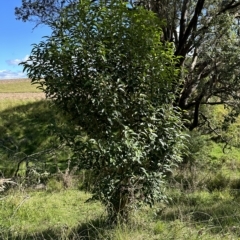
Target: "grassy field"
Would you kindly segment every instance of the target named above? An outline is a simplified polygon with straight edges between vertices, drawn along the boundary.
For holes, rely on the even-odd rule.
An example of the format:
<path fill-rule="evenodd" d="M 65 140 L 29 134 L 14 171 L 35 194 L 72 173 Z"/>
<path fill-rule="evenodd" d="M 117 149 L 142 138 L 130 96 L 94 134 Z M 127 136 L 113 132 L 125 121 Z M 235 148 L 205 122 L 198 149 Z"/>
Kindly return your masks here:
<path fill-rule="evenodd" d="M 28 79 L 20 79 L 16 80 L 0 80 L 0 93 L 38 93 L 42 91 L 36 87 L 38 86 L 30 84 L 30 80 Z"/>
<path fill-rule="evenodd" d="M 115 226 L 109 226 L 104 209 L 99 202 L 85 201 L 91 197 L 91 194 L 81 191 L 83 175 L 72 176 L 72 185 L 68 189 L 64 188 L 63 179 L 52 176 L 46 180 L 46 190 L 37 190 L 33 187 L 26 187 L 25 180 L 19 180 L 16 186 L 5 193 L 0 193 L 0 239 L 65 239 L 75 239 L 144 240 L 165 240 L 174 239 L 178 240 L 207 239 L 240 239 L 240 180 L 239 176 L 240 170 L 240 152 L 237 146 L 228 150 L 224 154 L 222 150 L 223 144 L 205 139 L 200 153 L 196 153 L 197 163 L 185 166 L 180 169 L 176 169 L 169 182 L 165 187 L 169 202 L 158 203 L 152 208 L 144 206 L 139 210 L 134 212 L 128 225 L 123 224 Z M 49 102 L 44 100 L 44 95 L 27 80 L 13 81 L 4 81 L 0 80 L 0 178 L 13 176 L 19 161 L 27 157 L 35 167 L 39 167 L 51 172 L 57 163 L 63 173 L 70 153 L 67 148 L 50 152 L 44 150 L 56 148 L 59 143 L 50 127 L 61 118 L 49 107 Z M 26 168 L 23 162 L 18 172 L 19 176 L 24 176 Z M 229 130 L 228 136 L 237 131 L 238 121 L 235 126 Z"/>
<path fill-rule="evenodd" d="M 207 192 L 184 194 L 179 191 L 169 192 L 171 199 L 168 205 L 164 204 L 158 204 L 153 208 L 143 207 L 138 211 L 134 212 L 128 225 L 123 224 L 115 226 L 110 226 L 106 220 L 106 215 L 102 206 L 97 202 L 86 202 L 90 195 L 75 189 L 71 189 L 65 190 L 64 189 L 57 191 L 25 191 L 15 190 L 0 198 L 0 239 L 89 239 L 130 240 L 134 239 L 143 240 L 147 239 L 151 240 L 180 239 L 178 240 L 193 239 L 239 239 L 240 235 L 240 229 L 239 224 L 240 220 L 239 199 L 226 192 L 215 192 L 211 194 Z"/>
<path fill-rule="evenodd" d="M 44 94 L 40 92 L 36 93 L 29 92 L 33 87 L 30 83 L 30 81 L 23 80 L 18 81 L 14 80 L 16 86 L 22 89 L 26 88 L 26 92 L 20 93 L 22 97 L 14 96 L 11 98 L 4 98 L 2 95 L 6 93 L 0 93 L 0 153 L 1 157 L 0 166 L 1 173 L 6 177 L 11 177 L 19 162 L 24 158 L 30 160 L 31 164 L 38 165 L 40 169 L 44 165 L 46 170 L 53 167 L 53 162 L 58 162 L 58 163 L 67 158 L 67 153 L 64 149 L 55 151 L 59 142 L 53 133 L 51 127 L 57 121 L 57 114 L 49 107 L 49 102 L 44 100 Z M 4 86 L 12 86 L 12 81 L 4 81 Z M 25 169 L 25 162 L 24 160 L 20 167 L 19 172 L 20 173 L 21 169 Z M 35 97 L 37 96 L 34 94 L 41 95 L 41 97 Z M 5 94 L 16 94 L 14 92 Z M 0 80 L 0 90 L 2 83 Z"/>
<path fill-rule="evenodd" d="M 10 109 L 16 107 L 16 106 L 25 105 L 32 102 L 45 99 L 45 95 L 41 91 L 41 90 L 37 88 L 37 85 L 32 85 L 28 79 L 21 79 L 17 80 L 0 80 L 0 111 L 2 111 L 6 109 Z"/>

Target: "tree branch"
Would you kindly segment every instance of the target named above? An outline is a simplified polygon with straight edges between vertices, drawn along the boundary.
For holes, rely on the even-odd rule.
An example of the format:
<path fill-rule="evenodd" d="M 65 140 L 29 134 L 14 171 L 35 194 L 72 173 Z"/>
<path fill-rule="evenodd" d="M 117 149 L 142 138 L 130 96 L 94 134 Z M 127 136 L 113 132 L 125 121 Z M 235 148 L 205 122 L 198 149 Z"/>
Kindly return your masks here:
<path fill-rule="evenodd" d="M 187 28 L 184 34 L 180 40 L 179 41 L 179 45 L 174 55 L 181 56 L 185 57 L 186 56 L 182 54 L 183 52 L 183 50 L 191 33 L 194 28 L 196 28 L 198 22 L 198 18 L 203 8 L 203 7 L 205 0 L 198 0 L 195 10 L 195 11 L 194 15 L 189 23 Z M 185 52 L 186 52 L 186 48 L 184 51 Z"/>
<path fill-rule="evenodd" d="M 218 14 L 219 15 L 226 12 L 227 11 L 237 8 L 239 5 L 240 7 L 240 3 L 239 0 L 236 4 L 236 0 L 233 0 L 223 8 Z"/>

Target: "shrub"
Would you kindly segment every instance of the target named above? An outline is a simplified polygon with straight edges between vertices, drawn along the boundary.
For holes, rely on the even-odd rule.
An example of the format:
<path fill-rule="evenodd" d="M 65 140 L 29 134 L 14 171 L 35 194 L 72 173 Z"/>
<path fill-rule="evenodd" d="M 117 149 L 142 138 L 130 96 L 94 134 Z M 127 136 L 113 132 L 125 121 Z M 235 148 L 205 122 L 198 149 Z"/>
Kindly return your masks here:
<path fill-rule="evenodd" d="M 181 151 L 184 147 L 185 136 L 182 132 L 181 112 L 173 106 L 175 96 L 172 89 L 179 74 L 179 69 L 175 68 L 179 60 L 174 57 L 174 49 L 170 43 L 162 44 L 159 40 L 162 33 L 160 20 L 152 13 L 140 8 L 128 9 L 127 4 L 120 1 L 101 1 L 97 3 L 90 1 L 81 1 L 73 7 L 69 7 L 62 11 L 59 21 L 49 21 L 49 26 L 53 31 L 52 36 L 48 37 L 39 44 L 34 46 L 30 58 L 23 65 L 33 83 L 40 83 L 44 92 L 68 117 L 67 127 L 60 130 L 58 135 L 73 149 L 74 155 L 72 161 L 78 163 L 80 169 L 91 170 L 95 180 L 92 191 L 94 199 L 100 199 L 108 209 L 110 219 L 114 221 L 119 217 L 126 220 L 131 209 L 143 202 L 152 205 L 156 201 L 165 198 L 162 185 L 165 175 L 174 166 L 181 161 Z"/>

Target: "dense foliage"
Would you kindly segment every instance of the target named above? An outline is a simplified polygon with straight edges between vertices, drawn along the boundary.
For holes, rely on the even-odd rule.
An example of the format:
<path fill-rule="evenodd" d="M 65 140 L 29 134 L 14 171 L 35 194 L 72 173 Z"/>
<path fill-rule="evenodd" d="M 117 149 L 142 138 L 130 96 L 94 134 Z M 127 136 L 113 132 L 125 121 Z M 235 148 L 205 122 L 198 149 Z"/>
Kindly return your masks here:
<path fill-rule="evenodd" d="M 179 82 L 174 87 L 176 95 L 175 105 L 181 108 L 185 112 L 185 116 L 191 121 L 187 125 L 190 130 L 203 125 L 211 131 L 215 127 L 211 123 L 211 116 L 205 110 L 205 106 L 216 105 L 224 105 L 230 107 L 231 111 L 229 115 L 226 115 L 226 120 L 223 127 L 234 121 L 239 113 L 239 97 L 238 90 L 240 86 L 239 81 L 239 20 L 240 0 L 199 0 L 195 1 L 189 0 L 164 0 L 158 1 L 146 0 L 136 1 L 129 1 L 133 8 L 140 5 L 153 12 L 165 23 L 163 27 L 162 42 L 172 42 L 175 47 L 174 55 L 180 57 L 179 66 L 186 70 L 179 75 Z M 28 1 L 22 0 L 22 6 L 16 8 L 15 13 L 18 19 L 27 20 L 33 20 L 45 24 L 50 20 L 58 16 L 61 12 L 64 6 L 73 6 L 79 1 L 75 0 L 53 0 L 49 1 L 41 0 L 34 0 Z"/>
<path fill-rule="evenodd" d="M 159 18 L 166 22 L 163 31 L 162 41 L 172 41 L 175 46 L 175 56 L 181 56 L 180 66 L 184 67 L 187 71 L 181 75 L 182 81 L 182 85 L 176 87 L 177 92 L 176 105 L 183 109 L 191 122 L 188 127 L 191 130 L 199 126 L 205 125 L 211 132 L 213 128 L 209 115 L 205 110 L 205 106 L 218 105 L 224 105 L 230 107 L 231 111 L 226 117 L 225 125 L 234 121 L 239 112 L 239 95 L 238 93 L 240 85 L 239 76 L 239 20 L 240 0 L 224 0 L 199 0 L 195 1 L 187 0 L 180 0 L 147 1 L 136 1 L 137 3 L 142 4 L 148 9 L 158 14 Z"/>
<path fill-rule="evenodd" d="M 116 1 L 94 4 L 88 1 L 83 1 L 73 7 L 64 8 L 58 21 L 53 20 L 48 22 L 53 31 L 51 36 L 45 38 L 45 40 L 34 46 L 28 61 L 22 63 L 33 83 L 41 83 L 43 91 L 68 117 L 72 131 L 61 132 L 63 139 L 74 149 L 74 157 L 81 169 L 88 169 L 92 171 L 95 181 L 93 188 L 93 197 L 101 200 L 107 207 L 110 216 L 114 219 L 120 215 L 126 221 L 129 211 L 143 201 L 151 205 L 156 201 L 164 198 L 163 189 L 163 182 L 165 174 L 169 172 L 174 165 L 181 161 L 181 152 L 184 147 L 185 137 L 182 132 L 181 112 L 173 106 L 174 98 L 172 87 L 179 74 L 179 70 L 176 66 L 179 60 L 174 56 L 173 44 L 159 42 L 162 33 L 161 28 L 162 24 L 156 16 L 142 8 L 128 9 L 126 5 Z"/>

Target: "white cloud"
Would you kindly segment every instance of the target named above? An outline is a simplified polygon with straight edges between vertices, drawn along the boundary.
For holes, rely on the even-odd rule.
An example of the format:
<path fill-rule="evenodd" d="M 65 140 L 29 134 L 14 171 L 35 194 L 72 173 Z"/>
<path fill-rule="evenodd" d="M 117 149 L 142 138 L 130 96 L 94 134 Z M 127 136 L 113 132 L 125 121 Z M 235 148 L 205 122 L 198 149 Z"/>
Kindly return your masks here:
<path fill-rule="evenodd" d="M 22 78 L 26 78 L 26 74 L 21 71 L 17 71 L 5 70 L 0 70 L 0 79 L 13 79 Z"/>
<path fill-rule="evenodd" d="M 11 66 L 15 66 L 19 64 L 21 62 L 28 60 L 29 56 L 30 55 L 26 55 L 24 58 L 20 59 L 18 59 L 6 60 L 6 63 Z"/>

